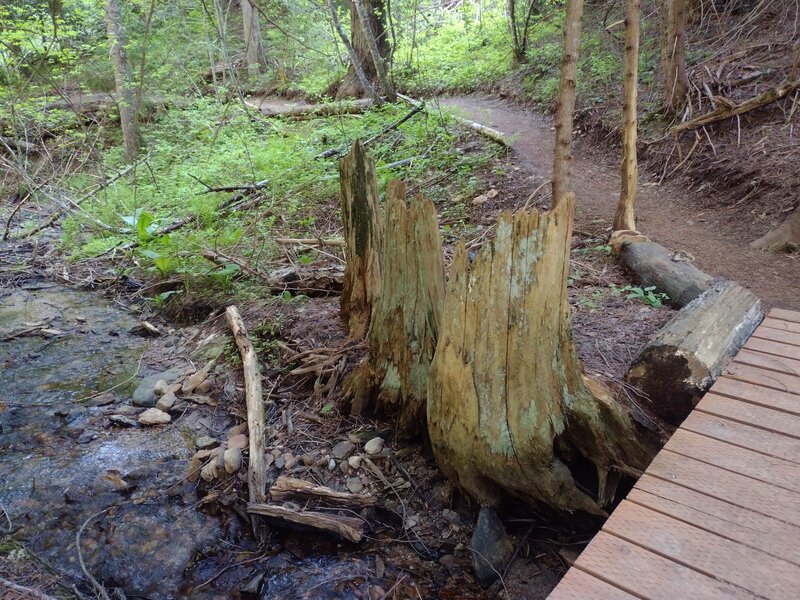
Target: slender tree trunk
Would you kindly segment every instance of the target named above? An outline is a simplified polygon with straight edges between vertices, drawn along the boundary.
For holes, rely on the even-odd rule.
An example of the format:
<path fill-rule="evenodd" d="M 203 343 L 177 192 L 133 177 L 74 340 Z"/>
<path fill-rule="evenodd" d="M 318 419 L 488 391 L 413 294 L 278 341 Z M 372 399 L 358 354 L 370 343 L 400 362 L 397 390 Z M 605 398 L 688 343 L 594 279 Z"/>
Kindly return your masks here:
<path fill-rule="evenodd" d="M 364 38 L 375 68 L 376 74 L 382 90 L 390 102 L 395 102 L 397 98 L 393 85 L 389 77 L 385 61 L 377 42 L 372 26 L 373 14 L 368 13 L 363 0 L 352 0 L 357 12 L 362 25 L 362 31 Z M 382 20 L 386 17 L 381 15 Z M 385 46 L 388 48 L 388 42 Z M 385 29 L 383 33 L 385 37 Z"/>
<path fill-rule="evenodd" d="M 140 145 L 140 137 L 137 118 L 136 95 L 131 68 L 124 46 L 125 42 L 122 29 L 120 6 L 119 0 L 108 0 L 106 7 L 107 30 L 110 46 L 110 56 L 115 76 L 116 96 L 121 123 L 126 160 L 131 163 L 136 159 Z"/>
<path fill-rule="evenodd" d="M 333 25 L 348 52 L 351 67 L 354 71 L 355 76 L 363 91 L 378 105 L 382 104 L 382 100 L 363 70 L 361 62 L 353 46 L 347 36 L 339 20 L 333 0 L 327 0 L 328 9 L 331 15 Z"/>
<path fill-rule="evenodd" d="M 674 113 L 685 104 L 689 84 L 686 68 L 685 46 L 686 22 L 686 0 L 661 0 L 660 8 L 661 52 L 662 71 L 664 87 L 664 100 L 667 110 Z"/>
<path fill-rule="evenodd" d="M 246 63 L 249 76 L 253 76 L 258 74 L 264 61 L 258 14 L 250 0 L 240 0 L 243 20 L 243 33 L 245 44 Z"/>
<path fill-rule="evenodd" d="M 556 109 L 555 118 L 556 137 L 554 154 L 552 188 L 553 196 L 553 205 L 557 206 L 569 191 L 569 177 L 572 158 L 571 154 L 573 121 L 576 96 L 577 70 L 583 9 L 583 0 L 567 0 L 563 50 L 560 77 L 558 104 Z"/>
<path fill-rule="evenodd" d="M 352 45 L 357 61 L 367 80 L 376 83 L 380 81 L 372 55 L 367 35 L 354 0 L 350 0 L 351 36 Z M 389 56 L 389 46 L 386 31 L 384 0 L 360 0 L 364 12 L 367 16 L 370 24 L 370 28 L 380 56 L 384 59 Z M 337 99 L 359 97 L 367 93 L 360 81 L 352 60 L 348 71 L 339 88 L 337 95 Z"/>
<path fill-rule="evenodd" d="M 516 0 L 507 0 L 507 7 L 510 31 L 512 38 L 512 49 L 515 61 L 517 62 L 521 62 L 521 54 L 520 52 L 521 46 L 519 38 L 516 20 L 516 7 L 517 3 Z"/>
<path fill-rule="evenodd" d="M 623 151 L 621 169 L 621 189 L 619 202 L 613 223 L 613 230 L 636 230 L 634 208 L 636 198 L 638 177 L 637 150 L 637 107 L 638 65 L 640 26 L 640 0 L 627 0 L 626 19 L 626 48 L 624 74 Z"/>

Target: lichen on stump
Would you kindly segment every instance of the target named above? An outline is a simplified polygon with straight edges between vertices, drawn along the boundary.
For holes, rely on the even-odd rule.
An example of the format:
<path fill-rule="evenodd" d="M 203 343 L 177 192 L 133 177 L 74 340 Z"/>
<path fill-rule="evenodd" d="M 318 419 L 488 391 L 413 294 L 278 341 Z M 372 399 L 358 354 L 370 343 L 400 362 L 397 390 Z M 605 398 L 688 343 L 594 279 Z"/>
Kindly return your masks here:
<path fill-rule="evenodd" d="M 648 464 L 651 452 L 638 440 L 632 421 L 604 386 L 583 376 L 571 334 L 570 310 L 566 290 L 575 196 L 568 194 L 550 213 L 502 214 L 495 239 L 484 247 L 470 266 L 463 242 L 457 246 L 453 260 L 439 340 L 429 380 L 428 429 L 436 460 L 445 473 L 482 504 L 497 506 L 508 494 L 534 505 L 541 503 L 566 511 L 582 510 L 600 515 L 613 498 L 621 473 L 636 474 Z M 582 465 L 593 465 L 594 476 L 587 478 Z"/>
<path fill-rule="evenodd" d="M 412 199 L 407 207 L 405 200 L 405 187 L 400 181 L 392 181 L 387 185 L 385 207 L 384 248 L 382 263 L 382 282 L 379 296 L 373 307 L 369 337 L 369 359 L 355 371 L 349 386 L 352 397 L 351 411 L 357 413 L 372 410 L 395 418 L 396 432 L 402 436 L 412 436 L 424 430 L 428 375 L 435 349 L 444 300 L 444 270 L 441 240 L 435 208 L 430 201 L 422 198 Z"/>
<path fill-rule="evenodd" d="M 380 290 L 381 280 L 381 246 L 380 211 L 374 160 L 367 154 L 361 140 L 356 140 L 349 154 L 340 159 L 339 166 L 341 194 L 341 208 L 344 231 L 346 263 L 343 288 L 340 302 L 342 316 L 347 321 L 351 337 L 362 338 L 367 334 L 373 302 Z"/>

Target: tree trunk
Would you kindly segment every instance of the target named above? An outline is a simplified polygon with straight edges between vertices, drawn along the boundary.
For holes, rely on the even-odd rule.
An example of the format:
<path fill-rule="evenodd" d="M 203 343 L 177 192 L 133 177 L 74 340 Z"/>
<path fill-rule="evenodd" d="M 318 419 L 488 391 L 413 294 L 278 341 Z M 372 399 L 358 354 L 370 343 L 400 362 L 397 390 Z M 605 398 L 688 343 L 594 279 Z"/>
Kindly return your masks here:
<path fill-rule="evenodd" d="M 441 331 L 429 380 L 428 427 L 434 455 L 443 472 L 483 504 L 497 506 L 508 494 L 534 505 L 540 502 L 565 511 L 581 510 L 600 515 L 613 498 L 620 473 L 636 474 L 647 465 L 650 455 L 637 439 L 632 422 L 605 387 L 583 376 L 571 334 L 570 311 L 566 290 L 575 195 L 569 194 L 548 213 L 504 213 L 500 218 L 495 239 L 483 248 L 471 265 L 463 242 L 457 245 L 451 268 Z"/>
<path fill-rule="evenodd" d="M 245 45 L 245 52 L 248 75 L 253 76 L 258 74 L 264 61 L 258 13 L 250 0 L 240 0 L 243 20 L 243 34 Z"/>
<path fill-rule="evenodd" d="M 763 318 L 759 299 L 748 290 L 732 282 L 719 282 L 678 312 L 654 337 L 635 360 L 627 376 L 628 383 L 642 391 L 647 397 L 651 410 L 662 419 L 675 425 L 679 425 L 721 373 L 724 361 L 744 344 Z"/>
<path fill-rule="evenodd" d="M 573 119 L 576 96 L 577 68 L 580 43 L 581 21 L 583 10 L 583 0 L 567 0 L 563 50 L 560 77 L 558 103 L 555 115 L 556 140 L 554 154 L 552 187 L 553 195 L 553 206 L 557 206 L 569 190 L 569 177 L 572 158 L 571 154 Z"/>
<path fill-rule="evenodd" d="M 368 12 L 363 0 L 352 0 L 358 14 L 362 27 L 362 32 L 375 68 L 376 74 L 382 90 L 390 102 L 396 102 L 397 96 L 394 87 L 389 77 L 386 65 L 377 41 L 371 22 L 374 11 Z"/>
<path fill-rule="evenodd" d="M 354 0 L 350 0 L 351 34 L 352 45 L 357 61 L 367 80 L 374 83 L 379 81 L 375 63 L 371 55 L 369 42 Z M 379 55 L 385 60 L 389 55 L 389 43 L 386 35 L 385 10 L 384 0 L 361 0 L 364 12 L 367 15 L 371 30 L 377 46 Z M 347 73 L 341 84 L 337 93 L 337 99 L 356 97 L 360 97 L 368 92 L 362 86 L 352 60 Z"/>
<path fill-rule="evenodd" d="M 444 270 L 441 239 L 435 209 L 431 201 L 420 198 L 412 201 L 408 208 L 405 201 L 405 187 L 400 181 L 392 181 L 387 188 L 385 209 L 384 250 L 382 261 L 382 284 L 379 297 L 373 309 L 369 337 L 369 361 L 356 371 L 351 382 L 353 393 L 352 412 L 359 413 L 369 409 L 392 416 L 398 435 L 408 438 L 425 430 L 425 404 L 430 366 L 436 345 L 444 299 Z"/>
<path fill-rule="evenodd" d="M 660 7 L 661 55 L 665 107 L 671 112 L 677 112 L 685 103 L 689 86 L 686 68 L 685 48 L 686 22 L 686 0 L 661 0 Z"/>
<path fill-rule="evenodd" d="M 106 10 L 107 31 L 110 45 L 110 56 L 114 72 L 118 110 L 119 110 L 126 161 L 132 162 L 136 159 L 140 145 L 140 137 L 137 119 L 136 94 L 133 81 L 132 71 L 124 46 L 125 42 L 122 30 L 119 0 L 108 0 Z"/>
<path fill-rule="evenodd" d="M 379 223 L 380 210 L 374 160 L 367 154 L 360 140 L 356 140 L 350 153 L 339 161 L 342 218 L 344 231 L 346 264 L 341 302 L 341 313 L 348 323 L 351 338 L 362 338 L 368 333 L 372 307 L 381 289 L 381 264 L 382 248 L 381 231 Z"/>
<path fill-rule="evenodd" d="M 619 202 L 613 223 L 613 230 L 636 230 L 634 211 L 637 190 L 638 176 L 637 151 L 637 103 L 640 12 L 640 0 L 627 0 L 626 17 L 626 46 L 623 89 L 624 99 L 623 124 L 623 156 L 621 166 L 621 190 Z"/>
<path fill-rule="evenodd" d="M 798 206 L 784 222 L 777 228 L 751 243 L 751 247 L 775 252 L 786 251 L 797 251 L 800 247 L 800 206 Z"/>

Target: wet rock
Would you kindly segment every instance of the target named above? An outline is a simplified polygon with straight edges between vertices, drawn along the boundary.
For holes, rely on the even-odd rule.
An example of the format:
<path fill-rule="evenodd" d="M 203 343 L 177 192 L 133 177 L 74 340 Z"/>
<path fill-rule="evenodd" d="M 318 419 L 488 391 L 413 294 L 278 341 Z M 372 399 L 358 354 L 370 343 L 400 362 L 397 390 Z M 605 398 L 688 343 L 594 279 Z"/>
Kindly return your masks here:
<path fill-rule="evenodd" d="M 240 448 L 228 448 L 223 455 L 223 459 L 225 471 L 229 474 L 232 474 L 236 472 L 241 468 L 242 462 L 242 453 Z"/>
<path fill-rule="evenodd" d="M 169 412 L 172 414 L 182 415 L 189 407 L 189 403 L 181 401 L 179 401 L 173 405 Z"/>
<path fill-rule="evenodd" d="M 354 494 L 357 494 L 363 491 L 364 486 L 360 479 L 356 477 L 351 477 L 346 479 L 346 486 L 349 491 Z"/>
<path fill-rule="evenodd" d="M 213 448 L 219 445 L 219 441 L 209 436 L 200 436 L 195 441 L 195 446 L 200 450 Z"/>
<path fill-rule="evenodd" d="M 352 469 L 356 470 L 360 468 L 362 460 L 362 456 L 351 456 L 348 460 L 348 464 Z"/>
<path fill-rule="evenodd" d="M 185 379 L 180 390 L 184 394 L 190 394 L 194 392 L 198 386 L 206 380 L 208 376 L 207 370 L 201 370 L 194 373 Z"/>
<path fill-rule="evenodd" d="M 258 594 L 261 584 L 265 577 L 265 573 L 259 573 L 254 576 L 242 584 L 239 589 L 240 593 L 246 595 L 255 596 Z"/>
<path fill-rule="evenodd" d="M 165 379 L 159 379 L 155 384 L 153 390 L 156 396 L 164 396 L 168 392 L 169 384 Z"/>
<path fill-rule="evenodd" d="M 211 391 L 212 387 L 212 383 L 210 379 L 206 379 L 198 385 L 194 390 L 194 393 L 201 394 L 206 394 Z"/>
<path fill-rule="evenodd" d="M 133 394 L 132 400 L 134 405 L 147 408 L 154 406 L 156 401 L 155 386 L 161 380 L 168 381 L 176 379 L 183 372 L 179 369 L 175 368 L 164 372 L 144 377 L 139 384 Z"/>
<path fill-rule="evenodd" d="M 93 398 L 86 402 L 86 406 L 91 407 L 100 407 L 107 406 L 115 402 L 115 398 L 113 394 L 109 393 L 105 393 L 97 396 Z"/>
<path fill-rule="evenodd" d="M 144 411 L 138 418 L 138 422 L 143 425 L 157 425 L 169 423 L 172 420 L 169 414 L 156 408 L 151 408 Z"/>
<path fill-rule="evenodd" d="M 127 416 L 117 414 L 113 414 L 108 417 L 111 424 L 122 427 L 127 427 L 134 428 L 139 427 L 139 423 L 135 420 Z"/>
<path fill-rule="evenodd" d="M 513 545 L 508 536 L 500 519 L 494 509 L 487 507 L 482 507 L 480 511 L 477 524 L 471 540 L 473 569 L 480 585 L 486 587 L 498 578 L 498 573 L 503 572 L 514 551 Z"/>
<path fill-rule="evenodd" d="M 167 392 L 159 398 L 155 405 L 155 408 L 166 412 L 170 411 L 177 402 L 178 401 L 175 395 L 171 392 Z"/>
<path fill-rule="evenodd" d="M 85 444 L 89 443 L 93 441 L 99 437 L 98 433 L 94 431 L 85 431 L 81 433 L 77 440 L 77 444 Z"/>
<path fill-rule="evenodd" d="M 366 443 L 364 447 L 364 451 L 369 455 L 376 455 L 380 453 L 384 448 L 385 444 L 383 438 L 379 437 L 375 437 L 370 440 Z"/>
<path fill-rule="evenodd" d="M 116 492 L 121 493 L 129 491 L 130 485 L 122 477 L 119 471 L 109 470 L 94 481 L 93 490 L 96 493 Z"/>
<path fill-rule="evenodd" d="M 249 443 L 249 439 L 247 435 L 242 434 L 238 434 L 229 438 L 227 442 L 227 448 L 233 448 L 244 449 L 248 447 Z"/>
<path fill-rule="evenodd" d="M 332 449 L 331 454 L 334 458 L 338 460 L 342 460 L 348 457 L 355 449 L 355 444 L 349 440 L 345 440 L 337 443 Z"/>

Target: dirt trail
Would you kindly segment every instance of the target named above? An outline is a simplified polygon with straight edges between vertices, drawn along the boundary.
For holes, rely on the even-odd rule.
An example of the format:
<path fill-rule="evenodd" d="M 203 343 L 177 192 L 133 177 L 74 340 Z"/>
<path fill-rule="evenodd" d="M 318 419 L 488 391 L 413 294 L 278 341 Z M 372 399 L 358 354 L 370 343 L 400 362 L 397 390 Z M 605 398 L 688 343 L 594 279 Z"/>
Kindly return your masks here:
<path fill-rule="evenodd" d="M 711 274 L 733 279 L 748 287 L 763 299 L 765 307 L 800 309 L 800 259 L 797 255 L 773 255 L 749 248 L 750 238 L 744 239 L 729 227 L 730 217 L 724 218 L 719 211 L 699 210 L 692 206 L 692 196 L 678 184 L 656 185 L 657 179 L 646 172 L 640 172 L 640 190 L 637 202 L 637 225 L 640 231 L 672 250 L 685 252 L 693 256 L 698 267 Z M 515 139 L 513 158 L 517 165 L 549 179 L 552 169 L 554 135 L 550 119 L 500 100 L 477 97 L 450 97 L 440 99 L 440 104 L 470 119 L 495 128 Z M 576 192 L 578 209 L 575 226 L 579 229 L 598 222 L 610 225 L 619 193 L 618 152 L 607 147 L 598 147 L 583 137 L 575 143 L 572 173 L 572 189 Z"/>

